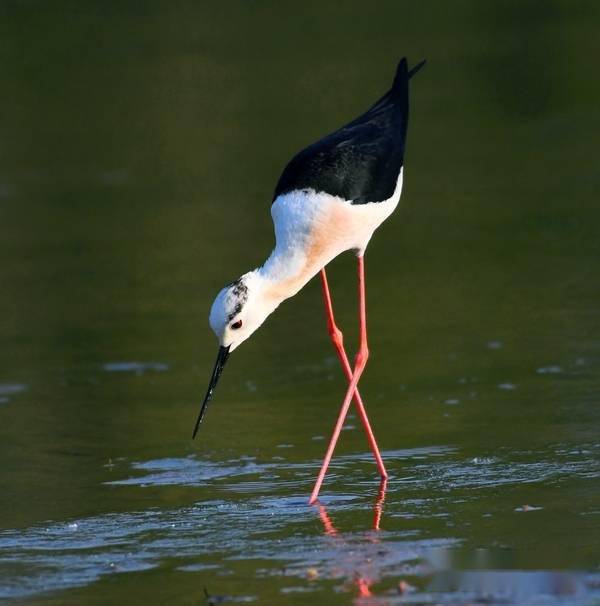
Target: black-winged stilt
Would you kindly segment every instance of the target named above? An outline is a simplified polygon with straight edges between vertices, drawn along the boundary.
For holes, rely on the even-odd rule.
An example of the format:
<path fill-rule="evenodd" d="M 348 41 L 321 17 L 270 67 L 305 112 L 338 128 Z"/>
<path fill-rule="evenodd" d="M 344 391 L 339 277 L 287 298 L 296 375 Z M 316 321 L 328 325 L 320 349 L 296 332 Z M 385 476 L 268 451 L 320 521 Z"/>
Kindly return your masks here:
<path fill-rule="evenodd" d="M 349 384 L 323 463 L 310 498 L 310 504 L 316 500 L 352 399 L 355 403 L 382 478 L 388 477 L 357 386 L 368 359 L 364 266 L 364 252 L 375 230 L 396 208 L 401 194 L 409 101 L 408 85 L 410 78 L 424 65 L 424 60 L 409 71 L 404 57 L 399 63 L 391 89 L 362 115 L 298 153 L 285 168 L 275 189 L 271 210 L 277 244 L 264 265 L 243 275 L 220 291 L 211 308 L 209 320 L 220 345 L 214 369 L 193 433 L 195 437 L 224 366 L 231 352 L 250 336 L 281 303 L 295 294 L 313 277 L 320 272 L 329 332 Z M 359 349 L 352 369 L 344 348 L 342 334 L 335 322 L 325 267 L 332 259 L 348 249 L 357 251 L 360 337 Z"/>

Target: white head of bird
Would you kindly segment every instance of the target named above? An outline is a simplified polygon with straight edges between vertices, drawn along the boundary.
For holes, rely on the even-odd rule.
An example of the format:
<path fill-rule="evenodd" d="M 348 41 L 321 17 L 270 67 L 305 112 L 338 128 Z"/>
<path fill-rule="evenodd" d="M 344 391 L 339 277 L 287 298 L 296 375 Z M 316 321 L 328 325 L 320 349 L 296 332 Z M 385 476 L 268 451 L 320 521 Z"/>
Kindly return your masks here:
<path fill-rule="evenodd" d="M 258 269 L 245 274 L 235 281 L 227 285 L 219 292 L 212 305 L 209 317 L 209 323 L 217 338 L 221 347 L 227 348 L 229 353 L 236 349 L 239 345 L 254 333 L 274 310 L 278 304 L 268 292 L 265 281 L 261 276 Z"/>
<path fill-rule="evenodd" d="M 263 275 L 264 267 L 244 274 L 240 278 L 224 287 L 218 294 L 213 303 L 210 311 L 209 322 L 219 342 L 219 350 L 206 395 L 196 422 L 193 433 L 194 438 L 202 421 L 222 371 L 231 352 L 254 333 L 285 297 L 277 297 L 269 286 L 269 280 Z"/>

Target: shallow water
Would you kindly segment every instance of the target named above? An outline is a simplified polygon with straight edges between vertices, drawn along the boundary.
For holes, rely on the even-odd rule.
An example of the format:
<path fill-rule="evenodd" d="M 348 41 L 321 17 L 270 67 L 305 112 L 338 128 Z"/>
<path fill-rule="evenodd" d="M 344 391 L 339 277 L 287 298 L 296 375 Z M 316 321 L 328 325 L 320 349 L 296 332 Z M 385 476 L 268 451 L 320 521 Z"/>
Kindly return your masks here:
<path fill-rule="evenodd" d="M 585 548 L 597 527 L 598 509 L 585 500 L 565 503 L 561 495 L 576 494 L 600 474 L 600 448 L 590 443 L 575 450 L 559 443 L 541 451 L 500 451 L 496 456 L 464 457 L 453 447 L 436 446 L 384 452 L 392 477 L 385 486 L 375 483 L 368 455 L 348 455 L 336 458 L 323 501 L 308 508 L 305 491 L 318 461 L 299 463 L 278 455 L 264 460 L 250 456 L 216 462 L 193 455 L 131 463 L 123 459 L 107 464 L 104 486 L 116 489 L 113 499 L 126 498 L 130 489 L 149 492 L 194 490 L 187 499 L 181 494 L 174 504 L 149 502 L 145 508 L 117 513 L 109 512 L 4 531 L 0 536 L 0 571 L 5 582 L 2 597 L 22 597 L 69 588 L 74 601 L 117 595 L 97 586 L 118 574 L 160 572 L 159 579 L 167 572 L 173 584 L 186 586 L 196 596 L 203 585 L 210 592 L 238 589 L 229 596 L 237 601 L 255 601 L 274 591 L 285 597 L 309 592 L 328 602 L 332 591 L 365 597 L 382 597 L 382 603 L 467 602 L 473 599 L 494 603 L 535 600 L 552 597 L 572 604 L 600 597 L 600 574 L 594 571 L 593 549 L 588 555 Z M 552 538 L 539 545 L 546 532 Z M 68 598 L 61 594 L 58 603 Z"/>
<path fill-rule="evenodd" d="M 0 128 L 0 599 L 26 604 L 171 603 L 354 604 L 600 604 L 600 282 L 600 257 L 597 154 L 598 108 L 596 7 L 562 3 L 438 4 L 437 9 L 394 3 L 301 6 L 293 17 L 277 3 L 145 5 L 60 3 L 52 8 L 17 2 L 0 7 L 0 79 L 5 89 Z M 382 488 L 358 419 L 351 413 L 316 507 L 306 504 L 345 387 L 327 336 L 317 281 L 278 310 L 253 338 L 232 355 L 197 441 L 189 438 L 217 348 L 205 320 L 212 297 L 223 284 L 264 260 L 273 242 L 268 206 L 275 181 L 289 154 L 369 105 L 387 83 L 398 55 L 430 61 L 414 84 L 403 206 L 375 236 L 366 256 L 371 358 L 360 386 L 391 477 Z M 330 276 L 335 308 L 350 350 L 356 339 L 355 263 L 349 254 L 332 263 Z"/>

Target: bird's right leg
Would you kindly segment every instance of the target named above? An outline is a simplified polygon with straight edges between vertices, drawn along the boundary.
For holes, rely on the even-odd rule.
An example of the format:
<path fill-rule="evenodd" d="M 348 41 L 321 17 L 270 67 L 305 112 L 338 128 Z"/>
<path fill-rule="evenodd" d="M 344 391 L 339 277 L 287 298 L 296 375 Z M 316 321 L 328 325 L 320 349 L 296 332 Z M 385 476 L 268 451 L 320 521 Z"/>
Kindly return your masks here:
<path fill-rule="evenodd" d="M 351 382 L 353 373 L 343 343 L 343 334 L 336 324 L 333 311 L 331 295 L 329 289 L 325 267 L 320 272 L 324 302 L 327 316 L 328 331 L 348 382 Z M 360 419 L 365 431 L 372 451 L 375 458 L 380 475 L 384 478 L 388 477 L 375 437 L 373 432 L 361 397 L 357 387 L 354 392 L 354 400 Z"/>

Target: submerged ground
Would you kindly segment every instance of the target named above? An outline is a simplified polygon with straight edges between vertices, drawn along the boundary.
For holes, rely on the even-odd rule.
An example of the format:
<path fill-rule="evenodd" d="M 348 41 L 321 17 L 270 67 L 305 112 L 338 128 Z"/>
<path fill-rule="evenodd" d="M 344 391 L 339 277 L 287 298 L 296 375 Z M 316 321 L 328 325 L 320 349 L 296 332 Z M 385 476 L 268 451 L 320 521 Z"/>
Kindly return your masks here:
<path fill-rule="evenodd" d="M 266 604 L 527 603 L 600 604 L 600 282 L 600 257 L 597 154 L 598 106 L 596 8 L 557 2 L 439 4 L 436 9 L 401 3 L 305 5 L 292 14 L 276 3 L 213 5 L 147 3 L 146 8 L 61 2 L 56 6 L 8 3 L 0 9 L 0 79 L 4 90 L 0 129 L 0 597 L 20 604 L 215 603 L 225 600 Z M 343 394 L 343 379 L 326 333 L 318 283 L 311 283 L 232 356 L 198 439 L 188 439 L 217 349 L 205 317 L 219 287 L 265 259 L 272 244 L 269 204 L 276 179 L 291 153 L 359 113 L 385 90 L 401 54 L 430 62 L 414 83 L 402 206 L 376 236 L 367 254 L 371 359 L 361 388 L 391 476 L 383 491 L 357 418 L 349 419 L 317 507 L 305 504 Z M 357 332 L 353 258 L 346 254 L 330 268 L 334 303 L 351 348 Z"/>

